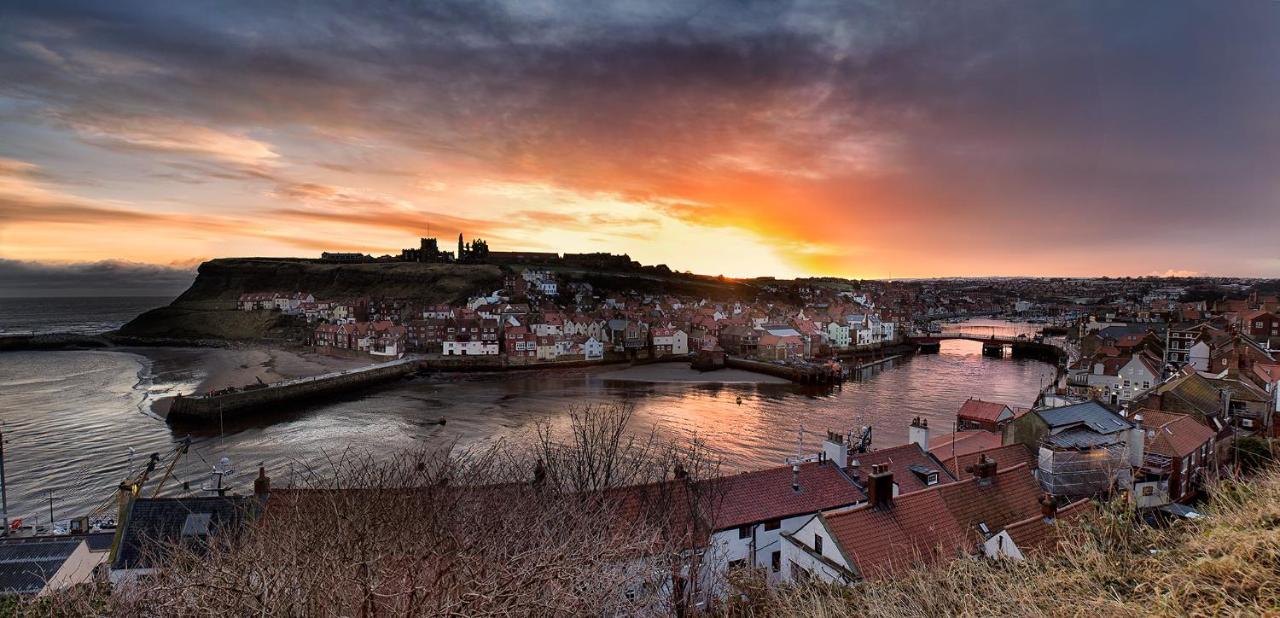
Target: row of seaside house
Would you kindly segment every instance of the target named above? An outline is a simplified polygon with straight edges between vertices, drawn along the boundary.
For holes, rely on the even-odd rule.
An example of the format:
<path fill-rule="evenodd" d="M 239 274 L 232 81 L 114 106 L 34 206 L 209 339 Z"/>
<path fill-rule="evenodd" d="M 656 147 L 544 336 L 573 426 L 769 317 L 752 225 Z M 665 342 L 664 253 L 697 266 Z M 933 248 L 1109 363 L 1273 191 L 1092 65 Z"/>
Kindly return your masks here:
<path fill-rule="evenodd" d="M 319 347 L 353 350 L 379 356 L 396 356 L 407 352 L 465 356 L 505 355 L 538 360 L 598 360 L 608 352 L 628 353 L 644 349 L 654 356 L 683 355 L 705 349 L 767 360 L 797 360 L 814 357 L 820 349 L 838 350 L 897 341 L 896 325 L 868 312 L 850 313 L 843 307 L 800 309 L 790 313 L 771 306 L 768 311 L 739 303 L 720 305 L 669 298 L 637 304 L 624 298 L 609 297 L 601 310 L 567 313 L 552 305 L 533 309 L 526 303 L 505 303 L 497 293 L 468 302 L 466 307 L 420 306 L 399 300 L 318 301 L 309 293 L 242 294 L 238 307 L 243 311 L 277 310 L 318 324 L 313 331 L 313 344 Z"/>

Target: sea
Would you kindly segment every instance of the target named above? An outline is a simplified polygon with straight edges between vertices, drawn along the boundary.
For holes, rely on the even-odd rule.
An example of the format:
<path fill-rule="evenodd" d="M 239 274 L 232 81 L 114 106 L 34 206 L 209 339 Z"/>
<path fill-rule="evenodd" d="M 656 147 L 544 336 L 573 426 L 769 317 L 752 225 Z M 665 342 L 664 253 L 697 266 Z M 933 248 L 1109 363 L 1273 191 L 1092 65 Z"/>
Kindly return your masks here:
<path fill-rule="evenodd" d="M 166 297 L 61 297 L 39 298 L 0 298 L 0 336 L 26 334 L 63 333 L 96 334 L 117 329 L 136 316 L 150 309 L 166 305 L 173 299 Z"/>
<path fill-rule="evenodd" d="M 81 515 L 109 514 L 116 485 L 152 453 L 167 455 L 186 437 L 194 442 L 160 495 L 183 495 L 199 491 L 215 464 L 235 470 L 225 480 L 234 489 L 249 492 L 258 465 L 265 466 L 277 484 L 289 484 L 304 469 L 321 469 L 347 456 L 387 457 L 419 448 L 459 448 L 496 443 L 516 450 L 541 425 L 564 426 L 571 410 L 586 405 L 629 405 L 634 409 L 631 432 L 657 434 L 672 441 L 701 440 L 720 458 L 725 473 L 779 465 L 790 455 L 817 451 L 827 430 L 842 432 L 872 426 L 874 448 L 904 444 L 910 419 L 920 415 L 937 431 L 949 431 L 959 406 L 970 397 L 1030 406 L 1042 385 L 1054 377 L 1055 367 L 1035 360 L 983 357 L 980 342 L 945 341 L 939 353 L 898 359 L 862 371 L 858 379 L 830 389 L 784 384 L 705 384 L 624 382 L 609 378 L 613 368 L 423 377 L 359 395 L 340 397 L 212 427 L 173 427 L 151 409 L 154 402 L 177 392 L 191 392 L 203 378 L 201 367 L 209 355 L 226 351 L 193 349 L 113 350 L 0 353 L 0 419 L 3 423 L 9 514 L 34 523 L 58 521 Z M 112 323 L 120 317 L 63 314 L 64 323 Z M 102 307 L 100 300 L 84 301 L 83 307 Z M 151 308 L 140 301 L 133 310 Z"/>

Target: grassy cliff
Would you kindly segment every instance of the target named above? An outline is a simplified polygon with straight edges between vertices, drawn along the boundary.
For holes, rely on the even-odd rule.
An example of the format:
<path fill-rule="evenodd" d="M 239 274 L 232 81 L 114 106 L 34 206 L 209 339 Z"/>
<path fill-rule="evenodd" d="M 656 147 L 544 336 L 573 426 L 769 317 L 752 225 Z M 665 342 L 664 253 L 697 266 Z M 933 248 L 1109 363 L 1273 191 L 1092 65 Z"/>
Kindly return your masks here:
<path fill-rule="evenodd" d="M 409 299 L 428 304 L 461 304 L 470 296 L 502 288 L 505 268 L 519 270 L 524 266 L 488 264 L 431 264 L 392 262 L 360 263 L 330 263 L 288 258 L 223 258 L 202 263 L 193 285 L 171 304 L 145 313 L 123 327 L 119 335 L 144 338 L 225 340 L 296 339 L 301 335 L 296 320 L 273 312 L 236 312 L 236 302 L 242 293 L 306 291 L 321 299 L 341 299 L 361 297 Z M 726 300 L 750 299 L 758 288 L 750 282 L 669 272 L 665 267 L 615 266 L 606 265 L 549 266 L 564 282 L 589 282 L 598 293 L 634 291 L 655 295 L 670 294 Z"/>
<path fill-rule="evenodd" d="M 236 311 L 236 302 L 242 293 L 307 291 L 322 299 L 341 299 L 359 297 L 407 298 L 433 304 L 458 302 L 479 291 L 491 291 L 502 286 L 502 275 L 499 267 L 491 265 L 461 265 L 398 263 L 341 264 L 279 258 L 228 258 L 212 260 L 201 265 L 197 277 L 189 289 L 168 306 L 147 312 L 125 325 L 119 334 L 134 337 L 189 339 L 286 339 L 297 335 L 295 320 L 277 313 Z"/>

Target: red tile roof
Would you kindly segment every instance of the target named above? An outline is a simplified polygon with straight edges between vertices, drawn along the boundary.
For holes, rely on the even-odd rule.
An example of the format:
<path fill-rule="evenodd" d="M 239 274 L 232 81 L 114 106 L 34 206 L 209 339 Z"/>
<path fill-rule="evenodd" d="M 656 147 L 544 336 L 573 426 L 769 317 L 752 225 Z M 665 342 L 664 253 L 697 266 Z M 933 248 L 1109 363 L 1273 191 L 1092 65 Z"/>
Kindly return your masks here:
<path fill-rule="evenodd" d="M 860 463 L 857 471 L 851 469 L 850 473 L 861 475 L 858 481 L 865 484 L 866 476 L 873 464 L 884 464 L 888 465 L 901 494 L 922 490 L 930 486 L 910 469 L 912 465 L 921 466 L 938 472 L 938 484 L 952 483 L 956 480 L 943 464 L 914 443 L 908 444 L 851 456 Z"/>
<path fill-rule="evenodd" d="M 957 415 L 961 419 L 991 422 L 993 423 L 999 420 L 999 416 L 1007 409 L 1012 412 L 1011 408 L 1005 404 L 995 402 L 991 402 L 970 398 L 961 407 Z"/>
<path fill-rule="evenodd" d="M 1057 526 L 1060 522 L 1073 520 L 1093 512 L 1093 504 L 1087 499 L 1082 499 L 1058 509 L 1056 519 L 1047 522 L 1042 514 L 1037 514 L 1008 526 L 1006 530 L 1020 552 L 1025 556 L 1029 553 L 1051 549 L 1057 545 L 1059 530 Z"/>
<path fill-rule="evenodd" d="M 840 549 L 865 580 L 879 580 L 917 564 L 931 564 L 962 551 L 971 552 L 985 535 L 980 536 L 979 523 L 992 533 L 1039 513 L 1040 486 L 1024 465 L 997 472 L 995 481 L 988 486 L 981 486 L 977 479 L 937 486 L 921 491 L 900 495 L 888 509 L 864 505 L 822 515 Z"/>
<path fill-rule="evenodd" d="M 1143 408 L 1138 411 L 1142 416 L 1142 425 L 1147 433 L 1145 444 L 1145 451 L 1169 457 L 1186 457 L 1193 453 L 1215 437 L 1215 431 L 1204 425 L 1191 415 L 1152 410 Z"/>
<path fill-rule="evenodd" d="M 799 492 L 792 490 L 792 471 L 789 465 L 724 477 L 717 491 L 721 496 L 715 515 L 715 529 L 725 529 L 752 523 L 816 512 L 853 504 L 865 499 L 865 495 L 831 462 L 813 462 L 800 465 L 799 483 L 801 488 Z"/>
<path fill-rule="evenodd" d="M 971 478 L 973 473 L 967 471 L 971 466 L 975 465 L 981 455 L 985 455 L 997 462 L 998 469 L 1005 469 L 1021 464 L 1026 464 L 1029 469 L 1035 469 L 1038 464 L 1036 456 L 1029 447 L 1020 443 L 1006 445 L 957 456 L 955 459 L 945 459 L 943 462 L 951 473 L 961 480 Z"/>
<path fill-rule="evenodd" d="M 940 460 L 945 461 L 954 456 L 963 456 L 983 450 L 993 449 L 1002 445 L 1002 438 L 999 434 L 980 429 L 978 430 L 967 430 L 936 436 L 930 440 L 929 451 Z M 954 442 L 954 454 L 952 447 Z"/>

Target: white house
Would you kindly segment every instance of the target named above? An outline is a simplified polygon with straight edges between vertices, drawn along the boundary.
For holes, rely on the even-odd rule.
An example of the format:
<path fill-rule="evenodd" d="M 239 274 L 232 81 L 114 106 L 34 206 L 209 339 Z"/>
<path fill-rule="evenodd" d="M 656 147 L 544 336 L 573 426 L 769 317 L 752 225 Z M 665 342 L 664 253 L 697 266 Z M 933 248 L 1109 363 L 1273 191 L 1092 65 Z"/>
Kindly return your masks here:
<path fill-rule="evenodd" d="M 1189 349 L 1188 356 L 1188 361 L 1197 371 L 1210 371 L 1212 348 L 1206 341 L 1198 341 Z"/>
<path fill-rule="evenodd" d="M 1135 354 L 1118 372 L 1119 384 L 1119 401 L 1129 401 L 1137 394 L 1149 389 L 1153 386 L 1160 383 L 1161 369 L 1159 362 L 1145 354 Z"/>
<path fill-rule="evenodd" d="M 601 360 L 604 356 L 604 343 L 594 337 L 589 337 L 583 344 L 583 348 L 585 360 Z"/>
<path fill-rule="evenodd" d="M 827 325 L 826 332 L 827 338 L 833 348 L 847 348 L 851 343 L 851 330 L 848 324 L 842 324 L 837 321 L 832 321 Z"/>
<path fill-rule="evenodd" d="M 497 341 L 482 341 L 478 340 L 464 341 L 451 341 L 445 340 L 442 345 L 442 354 L 446 356 L 482 356 L 497 355 L 499 352 L 499 345 Z"/>
<path fill-rule="evenodd" d="M 667 328 L 657 328 L 652 331 L 653 346 L 656 354 L 661 355 L 681 355 L 688 354 L 689 350 L 688 345 L 688 335 L 683 330 Z"/>

